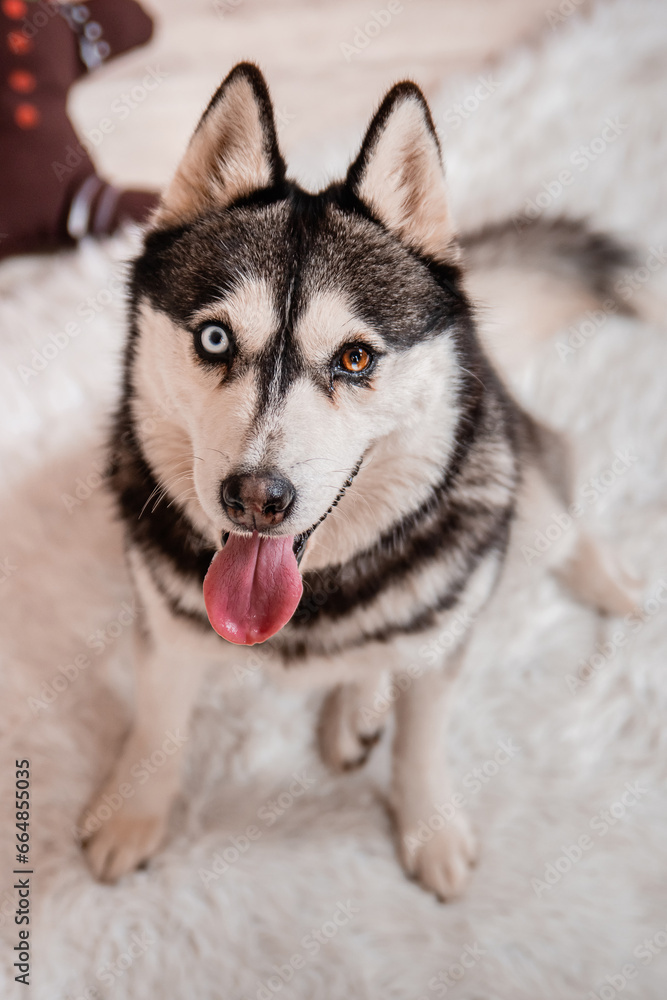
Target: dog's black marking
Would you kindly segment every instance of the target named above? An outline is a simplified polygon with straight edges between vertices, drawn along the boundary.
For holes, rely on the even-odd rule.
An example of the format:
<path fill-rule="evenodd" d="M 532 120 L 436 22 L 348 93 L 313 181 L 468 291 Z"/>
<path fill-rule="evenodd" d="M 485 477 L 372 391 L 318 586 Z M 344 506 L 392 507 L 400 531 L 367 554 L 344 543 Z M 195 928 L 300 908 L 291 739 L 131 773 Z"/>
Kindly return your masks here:
<path fill-rule="evenodd" d="M 293 331 L 315 293 L 325 288 L 350 301 L 354 312 L 382 338 L 387 352 L 400 353 L 433 338 L 448 337 L 455 357 L 458 394 L 454 447 L 442 469 L 434 473 L 429 495 L 412 509 L 400 509 L 391 528 L 370 533 L 366 546 L 344 562 L 304 574 L 304 595 L 292 621 L 268 643 L 292 661 L 311 653 L 327 653 L 433 627 L 440 613 L 454 606 L 476 568 L 487 558 L 500 567 L 512 520 L 523 442 L 527 437 L 521 413 L 508 396 L 480 347 L 458 265 L 428 258 L 393 235 L 358 196 L 360 178 L 397 101 L 408 98 L 421 102 L 425 123 L 437 145 L 432 119 L 421 93 L 413 84 L 400 84 L 385 98 L 346 179 L 312 195 L 286 179 L 269 97 L 259 70 L 246 65 L 233 71 L 212 100 L 204 121 L 237 73 L 246 75 L 258 103 L 270 176 L 267 186 L 220 209 L 212 209 L 181 225 L 152 229 L 132 270 L 130 332 L 126 348 L 123 389 L 112 440 L 111 482 L 130 542 L 143 552 L 157 585 L 174 612 L 210 628 L 204 611 L 187 606 L 161 579 L 161 567 L 167 565 L 177 580 L 201 585 L 216 550 L 190 522 L 179 502 L 150 504 L 160 487 L 142 450 L 131 412 L 139 307 L 144 299 L 178 326 L 193 331 L 194 318 L 248 279 L 262 279 L 271 288 L 279 321 L 275 332 L 258 356 L 245 356 L 241 343 L 220 385 L 252 370 L 260 399 L 254 420 L 280 405 L 296 377 L 309 377 L 322 392 L 332 394 L 332 371 L 311 366 L 301 353 Z M 549 224 L 559 268 L 569 275 L 584 265 L 591 287 L 604 293 L 612 287 L 614 274 L 630 260 L 627 253 L 602 236 L 584 233 L 576 223 Z M 488 244 L 522 240 L 524 255 L 541 260 L 536 245 L 544 246 L 544 226 L 534 226 L 517 235 L 506 227 L 468 238 L 467 250 L 483 257 Z M 399 584 L 405 584 L 401 615 L 383 612 L 378 624 L 377 602 Z M 411 589 L 410 581 L 447 566 L 442 585 Z M 318 524 L 294 539 L 298 558 Z M 366 626 L 362 612 L 374 605 L 377 616 Z M 347 488 L 353 489 L 356 469 L 332 506 Z"/>
<path fill-rule="evenodd" d="M 132 327 L 126 352 L 124 393 L 116 420 L 112 482 L 131 541 L 149 555 L 149 563 L 165 559 L 177 575 L 201 584 L 215 550 L 199 535 L 177 503 L 150 505 L 147 500 L 158 486 L 134 431 L 130 407 L 139 304 L 144 297 L 177 324 L 188 327 L 193 314 L 235 287 L 244 275 L 265 274 L 285 306 L 282 327 L 254 364 L 263 407 L 275 406 L 305 366 L 291 333 L 314 288 L 337 287 L 351 299 L 358 314 L 384 337 L 388 350 L 401 351 L 431 337 L 450 336 L 460 363 L 458 419 L 453 453 L 426 501 L 413 511 L 397 511 L 396 524 L 346 563 L 304 576 L 304 596 L 291 623 L 272 642 L 292 658 L 318 645 L 318 626 L 327 620 L 340 622 L 393 585 L 450 551 L 460 549 L 460 569 L 445 593 L 434 595 L 430 609 L 419 606 L 403 626 L 391 622 L 367 635 L 374 640 L 429 627 L 438 611 L 449 607 L 481 557 L 503 546 L 513 500 L 500 505 L 470 502 L 455 492 L 475 468 L 475 448 L 494 437 L 512 450 L 516 413 L 478 344 L 458 268 L 428 261 L 401 243 L 359 206 L 348 185 L 333 185 L 318 195 L 308 195 L 286 181 L 258 200 L 244 199 L 223 212 L 213 212 L 181 227 L 150 233 L 132 274 Z M 204 612 L 194 612 L 162 589 L 174 612 L 208 625 Z M 358 630 L 340 642 L 347 645 L 366 641 Z M 324 589 L 328 600 L 318 605 L 312 599 Z"/>
<path fill-rule="evenodd" d="M 362 465 L 363 460 L 363 456 L 359 460 L 339 491 L 336 497 L 330 506 L 311 528 L 295 537 L 293 547 L 297 560 L 297 564 L 300 564 L 306 549 L 307 542 L 315 530 L 338 505 L 358 473 Z"/>

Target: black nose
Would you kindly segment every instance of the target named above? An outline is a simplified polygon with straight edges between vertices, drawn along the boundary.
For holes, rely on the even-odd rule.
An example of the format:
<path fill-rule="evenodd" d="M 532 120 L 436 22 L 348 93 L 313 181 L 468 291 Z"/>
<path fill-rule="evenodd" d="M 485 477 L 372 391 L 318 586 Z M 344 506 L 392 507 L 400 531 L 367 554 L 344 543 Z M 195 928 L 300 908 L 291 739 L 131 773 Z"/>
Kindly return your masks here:
<path fill-rule="evenodd" d="M 221 498 L 223 507 L 230 518 L 236 523 L 252 529 L 261 530 L 270 526 L 279 524 L 284 518 L 287 510 L 294 499 L 295 493 L 294 487 L 288 480 L 271 473 L 260 472 L 253 474 L 235 474 L 224 480 L 221 486 Z"/>

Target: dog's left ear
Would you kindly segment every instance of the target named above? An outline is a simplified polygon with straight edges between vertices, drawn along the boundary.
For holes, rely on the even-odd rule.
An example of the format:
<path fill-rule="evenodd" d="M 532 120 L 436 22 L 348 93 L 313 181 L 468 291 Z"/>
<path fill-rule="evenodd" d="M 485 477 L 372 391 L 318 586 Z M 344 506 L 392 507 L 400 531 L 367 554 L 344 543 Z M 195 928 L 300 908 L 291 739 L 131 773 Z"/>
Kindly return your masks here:
<path fill-rule="evenodd" d="M 439 143 L 431 115 L 424 95 L 415 83 L 405 82 L 394 86 L 386 96 L 370 125 L 358 156 L 349 169 L 346 184 L 352 191 L 388 229 L 416 250 L 440 262 L 451 263 L 457 258 L 455 234 L 448 208 Z"/>
<path fill-rule="evenodd" d="M 197 127 L 173 179 L 167 188 L 153 220 L 156 226 L 179 225 L 213 209 L 225 207 L 237 199 L 281 183 L 285 176 L 285 164 L 279 151 L 272 104 L 264 77 L 255 65 L 241 62 L 229 73 L 212 98 Z"/>

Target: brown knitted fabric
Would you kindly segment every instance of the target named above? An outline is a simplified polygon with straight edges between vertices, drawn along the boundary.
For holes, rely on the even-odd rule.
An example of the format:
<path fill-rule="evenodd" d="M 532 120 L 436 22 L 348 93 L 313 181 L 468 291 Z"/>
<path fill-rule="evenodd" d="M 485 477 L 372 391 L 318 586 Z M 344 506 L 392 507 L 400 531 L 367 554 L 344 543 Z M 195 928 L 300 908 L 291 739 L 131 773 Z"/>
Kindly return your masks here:
<path fill-rule="evenodd" d="M 0 0 L 0 150 L 0 257 L 23 252 L 54 249 L 75 243 L 75 237 L 67 230 L 74 199 L 78 198 L 79 235 L 89 231 L 100 235 L 113 231 L 124 218 L 143 219 L 157 201 L 150 192 L 132 192 L 130 197 L 116 197 L 103 182 L 88 181 L 95 176 L 95 166 L 67 118 L 66 103 L 69 86 L 87 70 L 81 52 L 90 53 L 90 45 L 97 47 L 103 61 L 149 39 L 153 23 L 133 0 L 93 0 L 87 5 L 67 5 L 67 10 L 50 1 Z M 76 30 L 71 27 L 73 14 L 80 18 Z M 80 34 L 93 24 L 89 39 Z"/>

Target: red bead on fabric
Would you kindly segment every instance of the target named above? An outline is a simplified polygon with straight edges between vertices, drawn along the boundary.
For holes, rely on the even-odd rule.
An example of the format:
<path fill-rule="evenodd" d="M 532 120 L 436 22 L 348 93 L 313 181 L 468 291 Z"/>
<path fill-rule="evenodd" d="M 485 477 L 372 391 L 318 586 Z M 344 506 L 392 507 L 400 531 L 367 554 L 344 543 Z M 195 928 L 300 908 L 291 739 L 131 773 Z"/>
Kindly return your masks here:
<path fill-rule="evenodd" d="M 21 103 L 16 108 L 14 114 L 14 119 L 16 123 L 21 129 L 28 130 L 36 127 L 39 123 L 41 117 L 38 109 L 35 105 L 28 103 Z"/>
<path fill-rule="evenodd" d="M 24 94 L 28 94 L 35 90 L 37 82 L 34 74 L 26 70 L 21 70 L 17 69 L 10 72 L 8 78 L 8 82 L 11 89 L 17 93 Z"/>
<path fill-rule="evenodd" d="M 33 48 L 33 44 L 32 40 L 26 37 L 22 32 L 17 31 L 13 31 L 8 34 L 7 39 L 8 45 L 11 51 L 16 55 L 24 55 L 30 52 Z"/>
<path fill-rule="evenodd" d="M 2 11 L 9 19 L 20 20 L 26 17 L 28 12 L 27 4 L 22 0 L 3 0 L 2 5 Z"/>

